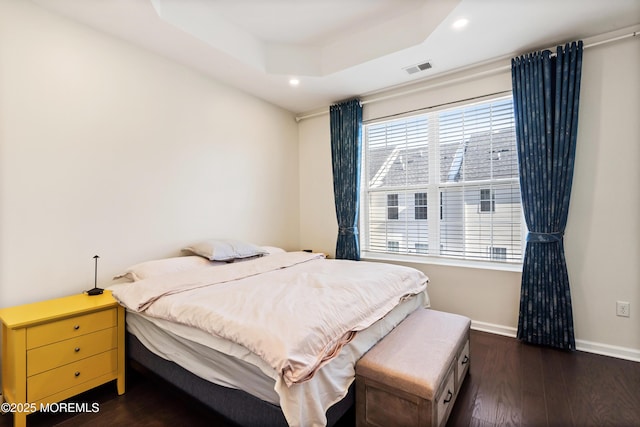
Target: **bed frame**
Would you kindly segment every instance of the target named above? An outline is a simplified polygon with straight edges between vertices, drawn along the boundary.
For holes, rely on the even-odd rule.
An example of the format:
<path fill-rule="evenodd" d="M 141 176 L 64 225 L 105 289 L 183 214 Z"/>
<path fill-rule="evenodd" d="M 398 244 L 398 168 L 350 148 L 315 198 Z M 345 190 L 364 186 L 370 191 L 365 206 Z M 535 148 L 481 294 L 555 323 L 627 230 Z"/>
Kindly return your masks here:
<path fill-rule="evenodd" d="M 149 351 L 134 335 L 127 332 L 126 352 L 130 361 L 134 361 L 196 399 L 231 421 L 243 427 L 287 427 L 288 425 L 279 406 L 264 401 L 244 391 L 217 385 L 201 378 L 173 362 L 164 359 Z M 339 402 L 333 405 L 327 412 L 328 426 L 332 426 L 355 404 L 354 389 L 353 383 L 347 395 Z"/>

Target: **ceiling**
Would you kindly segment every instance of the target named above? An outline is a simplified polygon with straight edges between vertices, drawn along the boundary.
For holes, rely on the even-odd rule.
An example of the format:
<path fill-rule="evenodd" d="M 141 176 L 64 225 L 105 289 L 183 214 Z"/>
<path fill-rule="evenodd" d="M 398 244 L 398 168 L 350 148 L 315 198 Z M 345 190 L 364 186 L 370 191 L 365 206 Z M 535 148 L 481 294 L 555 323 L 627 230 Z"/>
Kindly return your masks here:
<path fill-rule="evenodd" d="M 466 67 L 632 26 L 640 24 L 640 0 L 31 0 L 36 4 L 184 64 L 216 79 L 296 113 L 310 112 L 340 100 L 414 82 Z M 428 62 L 432 65 L 430 69 L 410 74 L 404 68 Z M 460 30 L 451 27 L 458 18 L 468 18 L 468 25 Z M 299 80 L 297 87 L 289 84 L 291 77 Z"/>

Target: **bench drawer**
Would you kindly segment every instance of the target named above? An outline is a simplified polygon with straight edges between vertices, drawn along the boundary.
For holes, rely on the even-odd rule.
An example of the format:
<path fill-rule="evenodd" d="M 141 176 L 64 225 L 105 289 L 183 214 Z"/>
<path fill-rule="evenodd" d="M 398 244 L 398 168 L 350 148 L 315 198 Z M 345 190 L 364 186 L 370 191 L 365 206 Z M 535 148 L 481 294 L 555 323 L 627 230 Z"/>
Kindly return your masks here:
<path fill-rule="evenodd" d="M 466 374 L 469 368 L 470 359 L 469 346 L 469 340 L 467 340 L 464 346 L 460 352 L 457 357 L 457 361 L 456 388 L 455 387 L 456 393 L 458 392 Z"/>
<path fill-rule="evenodd" d="M 454 365 L 452 364 L 447 375 L 444 385 L 439 396 L 436 400 L 437 427 L 444 426 L 446 422 L 447 416 L 454 402 L 454 397 L 456 396 L 455 383 L 456 378 L 455 373 Z"/>

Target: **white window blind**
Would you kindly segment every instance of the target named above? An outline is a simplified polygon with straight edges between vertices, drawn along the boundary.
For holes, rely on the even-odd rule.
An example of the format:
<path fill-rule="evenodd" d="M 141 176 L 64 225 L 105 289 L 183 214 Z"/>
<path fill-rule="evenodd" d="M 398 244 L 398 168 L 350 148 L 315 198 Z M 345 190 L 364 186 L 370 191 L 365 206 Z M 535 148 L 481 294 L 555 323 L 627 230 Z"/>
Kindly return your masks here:
<path fill-rule="evenodd" d="M 512 99 L 508 97 L 389 121 L 365 124 L 365 142 L 363 160 L 364 185 L 361 245 L 364 251 L 374 252 L 457 258 L 461 259 L 520 263 L 522 259 L 522 219 Z"/>

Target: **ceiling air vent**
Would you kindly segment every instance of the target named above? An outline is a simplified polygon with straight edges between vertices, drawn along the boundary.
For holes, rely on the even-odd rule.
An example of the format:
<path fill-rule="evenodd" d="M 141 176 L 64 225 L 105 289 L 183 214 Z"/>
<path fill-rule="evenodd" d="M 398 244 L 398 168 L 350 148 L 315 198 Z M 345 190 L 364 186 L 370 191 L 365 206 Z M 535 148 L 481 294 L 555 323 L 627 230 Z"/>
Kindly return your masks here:
<path fill-rule="evenodd" d="M 408 74 L 413 74 L 430 69 L 431 67 L 432 69 L 432 64 L 428 61 L 426 61 L 426 62 L 411 66 L 403 68 Z"/>

